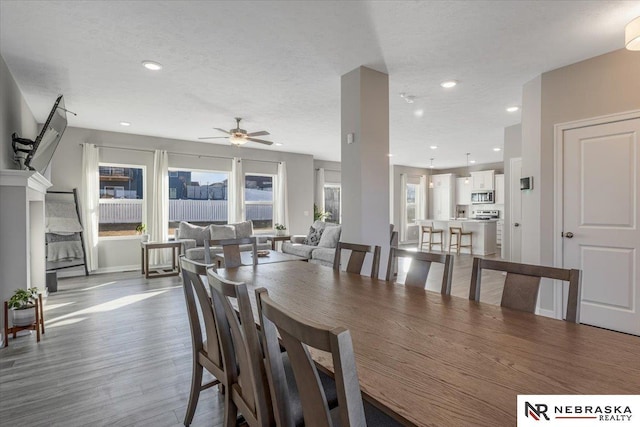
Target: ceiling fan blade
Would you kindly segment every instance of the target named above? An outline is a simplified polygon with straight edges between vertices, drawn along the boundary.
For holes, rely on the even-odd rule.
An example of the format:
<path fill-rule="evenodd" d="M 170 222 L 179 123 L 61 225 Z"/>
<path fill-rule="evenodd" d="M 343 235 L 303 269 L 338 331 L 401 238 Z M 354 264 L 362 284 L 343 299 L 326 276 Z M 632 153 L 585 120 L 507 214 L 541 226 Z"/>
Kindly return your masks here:
<path fill-rule="evenodd" d="M 212 139 L 228 139 L 228 137 L 202 137 L 198 138 L 199 140 Z"/>
<path fill-rule="evenodd" d="M 249 137 L 261 136 L 265 136 L 270 135 L 270 133 L 266 131 L 262 130 L 264 131 L 260 131 L 249 133 L 246 135 Z"/>
<path fill-rule="evenodd" d="M 245 138 L 249 141 L 255 142 L 267 145 L 272 145 L 273 143 L 274 142 L 248 137 L 250 138 Z"/>
<path fill-rule="evenodd" d="M 230 133 L 229 131 L 219 128 L 212 128 L 214 129 L 222 132 L 229 135 Z"/>

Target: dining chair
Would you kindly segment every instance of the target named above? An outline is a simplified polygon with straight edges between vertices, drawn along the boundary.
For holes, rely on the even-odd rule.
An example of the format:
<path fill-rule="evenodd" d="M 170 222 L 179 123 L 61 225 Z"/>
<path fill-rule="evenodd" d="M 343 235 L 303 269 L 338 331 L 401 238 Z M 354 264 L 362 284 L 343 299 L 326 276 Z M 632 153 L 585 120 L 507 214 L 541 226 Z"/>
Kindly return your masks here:
<path fill-rule="evenodd" d="M 501 306 L 527 312 L 534 313 L 536 308 L 541 278 L 547 278 L 569 282 L 568 299 L 565 320 L 579 324 L 581 289 L 581 271 L 576 269 L 566 269 L 485 259 L 474 257 L 469 296 L 470 300 L 479 301 L 482 275 L 482 270 L 491 270 L 507 272 L 502 295 Z"/>
<path fill-rule="evenodd" d="M 369 425 L 379 427 L 401 425 L 371 405 L 364 404 L 360 390 L 352 341 L 349 331 L 341 327 L 331 327 L 306 320 L 292 313 L 272 300 L 265 288 L 256 289 L 256 297 L 261 327 L 266 364 L 276 423 L 280 427 L 293 427 L 301 425 L 294 415 L 296 411 L 302 411 L 303 426 L 324 427 L 344 427 Z M 338 404 L 337 408 L 331 410 L 324 392 L 319 372 L 309 352 L 309 347 L 330 353 L 333 363 L 335 383 L 337 388 Z M 298 392 L 300 409 L 292 406 L 290 382 L 288 375 L 293 376 Z M 280 346 L 285 347 L 292 368 L 290 373 L 285 367 L 280 352 Z"/>
<path fill-rule="evenodd" d="M 257 248 L 257 239 L 254 237 L 247 237 L 249 238 L 226 239 L 220 240 L 204 241 L 205 251 L 205 263 L 211 263 L 210 246 L 221 246 L 224 259 L 224 268 L 234 268 L 243 265 L 242 263 L 240 245 L 252 245 L 252 262 L 255 267 L 258 263 Z"/>
<path fill-rule="evenodd" d="M 339 271 L 340 269 L 342 254 L 342 250 L 346 250 L 351 251 L 345 272 L 360 274 L 367 253 L 372 253 L 373 256 L 370 277 L 377 278 L 379 273 L 381 246 L 371 246 L 359 244 L 355 244 L 342 242 L 338 242 L 336 247 L 333 266 L 333 269 Z"/>
<path fill-rule="evenodd" d="M 225 399 L 225 427 L 235 426 L 234 421 L 240 411 L 249 427 L 258 427 L 275 426 L 273 415 L 271 395 L 264 360 L 264 353 L 260 341 L 246 285 L 245 283 L 228 281 L 209 268 L 207 275 L 214 304 L 214 310 L 223 314 L 224 319 L 220 323 L 228 333 L 220 333 L 221 347 L 234 349 L 233 359 L 224 359 L 228 366 L 233 366 L 229 389 Z M 332 408 L 337 405 L 338 400 L 335 382 L 324 373 L 321 377 L 324 391 Z M 280 353 L 286 368 L 291 374 L 291 367 L 288 354 Z M 298 407 L 299 398 L 295 387 L 291 398 L 293 407 Z"/>
<path fill-rule="evenodd" d="M 397 264 L 397 258 L 412 258 L 411 263 L 405 281 L 405 285 L 425 288 L 430 269 L 433 262 L 444 264 L 443 276 L 441 286 L 441 295 L 449 295 L 451 292 L 451 288 L 453 272 L 453 257 L 448 254 L 438 254 L 423 252 L 419 252 L 391 247 L 386 277 L 386 281 L 390 282 L 394 281 L 392 265 Z"/>
<path fill-rule="evenodd" d="M 220 345 L 217 323 L 211 301 L 201 277 L 207 275 L 206 270 L 210 265 L 203 264 L 187 259 L 183 254 L 180 258 L 181 271 L 183 282 L 183 287 L 186 303 L 191 335 L 192 349 L 192 376 L 189 399 L 183 425 L 187 426 L 191 424 L 201 391 L 219 384 L 221 392 L 225 392 L 225 387 L 228 387 L 230 375 L 224 362 L 223 349 Z M 203 368 L 213 375 L 216 379 L 206 384 L 202 384 Z M 198 312 L 201 313 L 203 324 L 201 324 Z M 202 330 L 204 325 L 204 341 Z"/>
<path fill-rule="evenodd" d="M 225 396 L 225 427 L 234 427 L 238 412 L 242 414 L 249 427 L 265 427 L 274 425 L 273 414 L 266 375 L 263 363 L 263 355 L 247 290 L 246 284 L 229 281 L 224 279 L 212 270 L 208 270 L 207 275 L 211 293 L 214 309 L 219 315 L 221 332 L 220 337 L 221 346 L 231 350 L 226 353 L 225 364 L 229 367 L 230 375 L 228 391 Z M 232 301 L 237 305 L 237 311 L 233 306 Z"/>

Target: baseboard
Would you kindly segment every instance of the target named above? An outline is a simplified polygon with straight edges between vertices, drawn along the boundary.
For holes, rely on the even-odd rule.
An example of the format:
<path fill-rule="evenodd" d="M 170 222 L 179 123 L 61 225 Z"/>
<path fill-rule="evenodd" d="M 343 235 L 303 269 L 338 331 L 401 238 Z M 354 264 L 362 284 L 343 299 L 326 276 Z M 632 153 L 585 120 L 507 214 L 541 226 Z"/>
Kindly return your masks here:
<path fill-rule="evenodd" d="M 537 308 L 536 310 L 536 314 L 539 315 L 551 318 L 556 318 L 554 310 L 552 310 Z"/>
<path fill-rule="evenodd" d="M 113 273 L 133 271 L 137 270 L 140 271 L 140 267 L 141 268 L 139 264 L 134 264 L 136 265 L 121 266 L 107 267 L 103 268 L 99 268 L 95 270 L 94 274 L 100 274 Z"/>

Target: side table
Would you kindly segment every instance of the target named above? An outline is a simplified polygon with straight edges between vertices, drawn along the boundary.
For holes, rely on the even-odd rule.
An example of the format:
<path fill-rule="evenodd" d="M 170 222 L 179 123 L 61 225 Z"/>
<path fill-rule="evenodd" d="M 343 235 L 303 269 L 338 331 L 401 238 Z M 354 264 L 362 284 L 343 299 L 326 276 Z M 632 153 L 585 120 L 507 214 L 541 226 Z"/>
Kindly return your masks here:
<path fill-rule="evenodd" d="M 175 276 L 181 274 L 177 260 L 181 251 L 182 243 L 177 241 L 169 241 L 167 242 L 141 242 L 141 271 L 147 279 L 151 278 Z M 153 249 L 167 249 L 167 248 L 171 249 L 172 255 L 172 260 L 171 269 L 165 268 L 151 271 L 149 267 L 149 251 Z"/>
<path fill-rule="evenodd" d="M 276 251 L 276 242 L 280 241 L 281 242 L 287 241 L 291 240 L 291 235 L 281 235 L 283 236 L 277 235 L 267 235 L 269 236 L 264 236 L 271 240 L 272 246 L 272 250 Z"/>

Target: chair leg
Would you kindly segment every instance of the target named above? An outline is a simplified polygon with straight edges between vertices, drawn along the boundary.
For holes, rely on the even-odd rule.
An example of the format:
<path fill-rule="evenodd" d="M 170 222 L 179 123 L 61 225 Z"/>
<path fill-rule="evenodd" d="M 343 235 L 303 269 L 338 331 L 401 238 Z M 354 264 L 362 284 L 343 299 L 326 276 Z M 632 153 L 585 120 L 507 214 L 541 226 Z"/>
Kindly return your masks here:
<path fill-rule="evenodd" d="M 186 412 L 184 421 L 184 425 L 188 427 L 191 423 L 197 406 L 202 385 L 203 367 L 194 359 L 192 374 L 191 388 Z"/>
<path fill-rule="evenodd" d="M 473 255 L 473 235 L 471 235 L 473 234 L 469 235 L 470 239 L 470 255 Z"/>
<path fill-rule="evenodd" d="M 229 389 L 225 395 L 224 410 L 224 427 L 236 427 L 237 421 L 237 415 L 238 411 L 237 407 L 233 401 L 231 396 L 232 394 Z"/>

